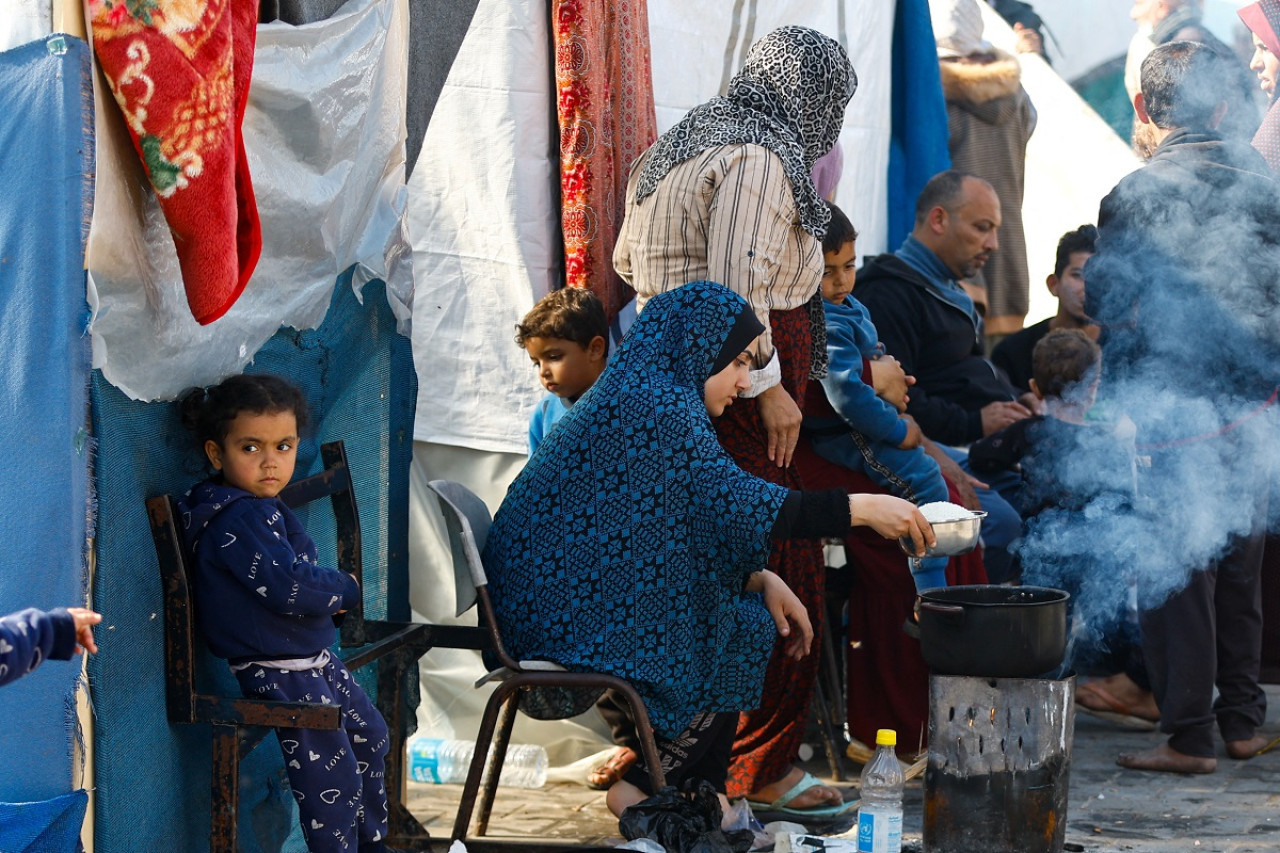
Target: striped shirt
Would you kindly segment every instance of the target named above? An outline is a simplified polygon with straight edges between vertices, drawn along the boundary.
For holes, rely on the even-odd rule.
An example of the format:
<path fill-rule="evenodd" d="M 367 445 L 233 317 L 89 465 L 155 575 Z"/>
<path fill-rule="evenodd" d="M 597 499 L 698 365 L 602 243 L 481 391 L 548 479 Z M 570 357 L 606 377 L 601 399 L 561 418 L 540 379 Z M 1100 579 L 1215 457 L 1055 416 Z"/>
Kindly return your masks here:
<path fill-rule="evenodd" d="M 746 299 L 766 329 L 752 346 L 754 366 L 752 396 L 780 382 L 769 325 L 769 311 L 796 309 L 810 300 L 820 287 L 823 268 L 822 243 L 801 228 L 791 186 L 778 156 L 756 144 L 735 144 L 711 148 L 675 166 L 658 184 L 654 193 L 638 206 L 635 202 L 635 184 L 645 157 L 634 163 L 627 189 L 624 219 L 614 252 L 614 264 L 620 276 L 636 290 L 639 309 L 653 295 L 699 279 L 722 283 Z"/>

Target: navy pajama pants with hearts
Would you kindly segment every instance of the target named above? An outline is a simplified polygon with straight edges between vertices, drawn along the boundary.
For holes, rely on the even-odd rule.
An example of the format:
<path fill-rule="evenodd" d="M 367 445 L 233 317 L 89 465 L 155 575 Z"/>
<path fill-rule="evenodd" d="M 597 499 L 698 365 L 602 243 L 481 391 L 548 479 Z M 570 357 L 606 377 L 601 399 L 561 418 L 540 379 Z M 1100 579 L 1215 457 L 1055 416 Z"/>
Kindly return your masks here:
<path fill-rule="evenodd" d="M 388 731 L 385 721 L 339 659 L 332 658 L 320 668 L 297 671 L 280 670 L 256 663 L 236 673 L 245 697 L 332 704 L 341 708 L 340 730 L 332 731 L 289 728 L 276 729 L 309 850 L 313 853 L 365 853 L 382 850 L 387 831 L 388 810 L 383 767 L 388 749 Z"/>

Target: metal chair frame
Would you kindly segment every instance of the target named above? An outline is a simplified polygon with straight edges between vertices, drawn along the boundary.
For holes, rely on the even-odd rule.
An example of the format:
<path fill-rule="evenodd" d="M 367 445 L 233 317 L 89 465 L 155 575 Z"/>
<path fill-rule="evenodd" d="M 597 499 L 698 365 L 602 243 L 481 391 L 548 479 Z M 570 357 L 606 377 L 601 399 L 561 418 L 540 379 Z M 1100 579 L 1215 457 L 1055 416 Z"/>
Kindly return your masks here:
<path fill-rule="evenodd" d="M 146 501 L 163 586 L 167 717 L 174 724 L 209 724 L 212 728 L 211 811 L 210 853 L 236 853 L 239 763 L 274 727 L 337 730 L 340 726 L 339 710 L 333 705 L 226 697 L 200 693 L 196 685 L 196 639 L 188 552 L 175 520 L 180 517 L 173 496 L 163 494 Z M 378 666 L 378 692 L 375 702 L 387 722 L 390 735 L 385 777 L 390 813 L 388 842 L 394 845 L 425 848 L 431 837 L 404 805 L 404 743 L 412 714 L 407 714 L 406 671 L 433 645 L 480 649 L 484 638 L 474 629 L 364 620 L 361 605 L 348 610 L 341 631 L 341 646 L 354 651 L 340 655 L 350 671 L 375 662 Z M 323 472 L 290 484 L 279 496 L 292 508 L 326 496 L 330 498 L 336 522 L 338 568 L 362 580 L 361 546 L 358 513 L 343 441 L 322 445 Z"/>
<path fill-rule="evenodd" d="M 476 739 L 477 743 L 464 786 L 451 838 L 465 841 L 479 791 L 480 798 L 475 835 L 482 837 L 487 833 L 494 795 L 506 755 L 520 694 L 534 687 L 612 688 L 624 697 L 631 709 L 651 785 L 655 791 L 666 784 L 646 707 L 634 686 L 620 677 L 599 673 L 571 672 L 558 667 L 546 670 L 547 662 L 517 661 L 508 653 L 500 633 L 488 590 L 488 582 L 481 556 L 492 520 L 487 507 L 474 493 L 455 481 L 435 480 L 428 485 L 438 497 L 445 520 L 453 557 L 458 594 L 458 616 L 478 604 L 481 622 L 487 629 L 492 648 L 502 667 L 480 681 L 502 679 L 487 703 Z M 492 761 L 487 760 L 491 743 L 494 751 Z"/>

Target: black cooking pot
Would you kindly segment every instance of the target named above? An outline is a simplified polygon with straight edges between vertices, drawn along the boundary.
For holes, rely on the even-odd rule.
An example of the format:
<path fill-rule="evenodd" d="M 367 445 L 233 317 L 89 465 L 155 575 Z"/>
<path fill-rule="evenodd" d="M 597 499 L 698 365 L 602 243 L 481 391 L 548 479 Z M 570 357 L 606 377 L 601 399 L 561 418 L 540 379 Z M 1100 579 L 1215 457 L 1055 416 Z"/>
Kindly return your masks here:
<path fill-rule="evenodd" d="M 1031 677 L 1048 673 L 1061 665 L 1066 647 L 1068 593 L 1058 589 L 1025 586 L 969 585 L 928 590 L 917 604 L 922 656 L 936 674 L 1014 678 Z"/>

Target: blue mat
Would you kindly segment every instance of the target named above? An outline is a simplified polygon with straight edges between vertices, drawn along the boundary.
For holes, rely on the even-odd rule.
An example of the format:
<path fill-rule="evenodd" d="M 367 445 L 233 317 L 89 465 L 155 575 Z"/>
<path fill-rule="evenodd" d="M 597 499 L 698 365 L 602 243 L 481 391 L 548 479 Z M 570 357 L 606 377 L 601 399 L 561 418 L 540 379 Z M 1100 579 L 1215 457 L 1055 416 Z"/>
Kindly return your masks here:
<path fill-rule="evenodd" d="M 87 516 L 90 505 L 87 432 L 89 365 L 83 262 L 93 175 L 92 100 L 88 46 L 81 40 L 55 35 L 0 54 L 0 263 L 0 323 L 3 329 L 4 356 L 0 361 L 0 492 L 0 614 L 32 606 L 44 608 L 84 603 Z M 79 669 L 79 658 L 71 662 L 49 662 L 32 675 L 0 690 L 0 751 L 5 769 L 0 774 L 0 802 L 44 801 L 71 790 L 75 684 Z"/>
<path fill-rule="evenodd" d="M 193 853 L 208 850 L 209 816 L 210 731 L 206 726 L 170 725 L 165 717 L 161 586 L 143 500 L 161 493 L 179 493 L 208 474 L 203 455 L 180 425 L 174 404 L 132 402 L 95 372 L 93 383 L 93 423 L 98 445 L 96 469 L 99 510 L 95 599 L 108 616 L 99 654 L 91 663 L 96 711 L 96 850 L 100 853 L 172 850 Z M 416 385 L 408 338 L 398 335 L 380 281 L 365 285 L 363 306 L 352 295 L 349 274 L 340 277 L 324 325 L 313 331 L 281 330 L 257 355 L 249 371 L 285 375 L 303 388 L 314 418 L 300 445 L 297 477 L 320 470 L 319 443 L 344 439 L 355 481 L 362 532 L 366 616 L 407 621 L 407 499 Z M 277 744 L 271 735 L 241 763 L 240 851 L 304 851 Z M 316 509 L 302 520 L 316 540 L 322 560 L 334 561 L 333 522 L 328 509 Z M 207 656 L 196 673 L 212 682 L 203 688 L 240 695 L 224 663 Z"/>
<path fill-rule="evenodd" d="M 79 790 L 41 802 L 15 803 L 0 803 L 0 851 L 7 853 L 75 853 L 79 848 L 80 832 L 89 798 L 85 791 Z"/>

